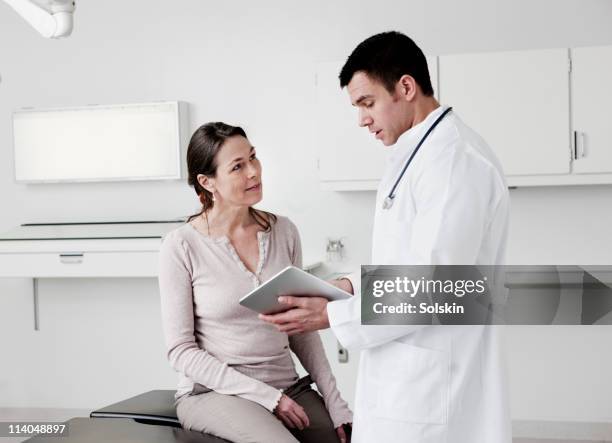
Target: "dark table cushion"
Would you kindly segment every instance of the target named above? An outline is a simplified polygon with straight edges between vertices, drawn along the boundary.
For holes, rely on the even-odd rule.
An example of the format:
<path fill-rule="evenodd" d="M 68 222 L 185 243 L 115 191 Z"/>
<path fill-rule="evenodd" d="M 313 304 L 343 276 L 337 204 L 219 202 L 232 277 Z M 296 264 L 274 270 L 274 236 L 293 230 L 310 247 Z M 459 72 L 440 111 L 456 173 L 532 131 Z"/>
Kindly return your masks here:
<path fill-rule="evenodd" d="M 176 412 L 174 405 L 174 396 L 176 391 L 172 390 L 153 390 L 91 412 L 90 417 L 95 418 L 130 418 L 140 422 L 163 425 L 175 426 L 180 427 Z"/>
<path fill-rule="evenodd" d="M 176 414 L 174 403 L 175 390 L 153 390 L 94 411 L 90 413 L 90 417 L 98 419 L 103 418 L 121 418 L 135 420 L 137 423 L 158 426 L 162 426 L 182 429 Z M 232 443 L 226 440 L 207 434 L 197 433 L 208 438 L 205 442 L 228 443 Z"/>

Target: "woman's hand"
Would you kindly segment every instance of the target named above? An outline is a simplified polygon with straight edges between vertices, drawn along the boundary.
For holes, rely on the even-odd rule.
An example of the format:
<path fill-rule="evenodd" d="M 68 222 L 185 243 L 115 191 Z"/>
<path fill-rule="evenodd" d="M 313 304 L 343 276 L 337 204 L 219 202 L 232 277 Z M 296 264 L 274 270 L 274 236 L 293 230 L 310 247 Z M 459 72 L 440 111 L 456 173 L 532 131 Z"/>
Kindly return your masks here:
<path fill-rule="evenodd" d="M 344 427 L 344 425 L 342 425 L 337 428 L 336 427 L 336 432 L 341 443 L 350 443 L 350 439 L 347 436 Z"/>
<path fill-rule="evenodd" d="M 283 394 L 280 399 L 273 413 L 289 428 L 294 428 L 296 427 L 301 430 L 309 426 L 309 419 L 304 409 L 297 403 L 285 394 Z"/>

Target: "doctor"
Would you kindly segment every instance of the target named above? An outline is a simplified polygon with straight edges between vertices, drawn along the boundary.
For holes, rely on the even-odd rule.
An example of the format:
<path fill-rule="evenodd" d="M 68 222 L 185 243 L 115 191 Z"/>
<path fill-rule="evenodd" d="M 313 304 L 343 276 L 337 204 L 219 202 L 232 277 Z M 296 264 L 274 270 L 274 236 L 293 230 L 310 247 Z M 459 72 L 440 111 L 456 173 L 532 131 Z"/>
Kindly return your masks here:
<path fill-rule="evenodd" d="M 340 87 L 347 87 L 351 102 L 359 111 L 359 125 L 366 128 L 386 146 L 393 148 L 377 193 L 371 263 L 383 265 L 456 264 L 503 265 L 508 225 L 509 198 L 503 172 L 498 160 L 482 138 L 464 123 L 452 109 L 440 106 L 434 97 L 424 54 L 410 38 L 398 32 L 386 32 L 366 39 L 353 51 L 340 73 Z M 360 275 L 354 275 L 334 283 L 357 296 L 347 300 L 331 302 L 319 297 L 280 297 L 291 309 L 285 313 L 260 317 L 290 334 L 331 327 L 339 341 L 347 348 L 362 350 L 356 390 L 353 442 L 460 443 L 506 443 L 511 441 L 509 413 L 499 349 L 493 326 L 362 326 L 360 315 Z"/>

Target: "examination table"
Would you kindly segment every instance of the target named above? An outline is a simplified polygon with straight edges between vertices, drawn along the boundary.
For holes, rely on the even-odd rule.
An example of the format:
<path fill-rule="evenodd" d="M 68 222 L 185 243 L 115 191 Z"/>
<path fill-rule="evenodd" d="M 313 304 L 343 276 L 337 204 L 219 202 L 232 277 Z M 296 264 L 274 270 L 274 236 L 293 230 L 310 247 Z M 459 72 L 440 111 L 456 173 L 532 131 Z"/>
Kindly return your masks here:
<path fill-rule="evenodd" d="M 139 443 L 232 443 L 227 440 L 210 435 L 183 429 L 178 421 L 174 405 L 174 390 L 153 390 L 92 412 L 90 418 L 82 417 L 73 418 L 64 423 L 67 425 L 67 435 L 61 437 L 55 436 L 51 437 L 43 436 L 30 438 L 26 442 L 81 443 L 124 442 Z"/>

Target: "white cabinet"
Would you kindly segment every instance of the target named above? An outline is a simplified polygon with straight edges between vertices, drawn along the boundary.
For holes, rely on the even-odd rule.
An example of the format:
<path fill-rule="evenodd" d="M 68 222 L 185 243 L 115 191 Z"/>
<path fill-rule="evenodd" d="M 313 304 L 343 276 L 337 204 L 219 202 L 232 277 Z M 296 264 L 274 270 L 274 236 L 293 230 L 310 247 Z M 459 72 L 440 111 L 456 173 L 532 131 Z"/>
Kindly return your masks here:
<path fill-rule="evenodd" d="M 358 126 L 358 115 L 357 108 L 351 106 L 349 97 L 345 89 L 340 89 L 338 77 L 342 64 L 338 62 L 319 64 L 317 71 L 317 102 L 316 143 L 319 154 L 319 178 L 326 189 L 345 190 L 374 189 L 382 173 L 385 157 L 385 151 L 366 129 Z"/>
<path fill-rule="evenodd" d="M 500 158 L 510 186 L 566 185 L 612 183 L 612 135 L 609 130 L 608 104 L 612 98 L 612 47 L 594 47 L 574 49 L 560 49 L 440 56 L 440 99 L 446 104 L 454 106 L 459 115 L 485 139 Z"/>
<path fill-rule="evenodd" d="M 440 103 L 451 106 L 464 121 L 485 139 L 501 160 L 509 186 L 572 185 L 585 184 L 612 184 L 612 136 L 608 106 L 612 99 L 612 46 L 569 49 L 555 49 L 448 55 L 428 58 L 432 82 Z M 347 93 L 339 89 L 337 77 L 342 63 L 320 64 L 317 74 L 317 115 L 316 142 L 320 155 L 320 180 L 324 188 L 338 190 L 359 190 L 376 189 L 388 150 L 365 130 L 357 126 L 357 110 L 350 105 Z"/>
<path fill-rule="evenodd" d="M 572 62 L 572 113 L 574 150 L 573 173 L 580 174 L 612 173 L 612 127 L 609 107 L 612 102 L 612 46 L 600 47 L 577 48 L 571 50 Z"/>
<path fill-rule="evenodd" d="M 561 174 L 570 173 L 571 153 L 569 134 L 569 57 L 567 48 L 547 50 L 449 55 L 440 57 L 440 97 L 442 102 L 453 107 L 464 122 L 481 135 L 496 153 L 502 163 L 507 176 Z"/>
<path fill-rule="evenodd" d="M 319 177 L 323 188 L 335 190 L 371 190 L 376 189 L 383 170 L 386 155 L 390 151 L 381 142 L 375 139 L 366 129 L 358 126 L 358 110 L 351 105 L 346 89 L 340 89 L 338 76 L 344 62 L 329 62 L 318 64 L 316 74 L 316 133 L 315 140 L 319 155 Z M 437 58 L 427 57 L 433 87 L 437 92 Z"/>
<path fill-rule="evenodd" d="M 157 277 L 158 253 L 161 243 L 160 239 L 94 240 L 51 241 L 13 241 L 9 246 L 3 242 L 0 246 L 0 277 L 39 278 L 68 278 L 77 277 L 81 278 L 110 277 L 114 278 L 125 277 Z"/>
<path fill-rule="evenodd" d="M 23 225 L 0 236 L 0 277 L 63 278 L 82 277 L 156 277 L 158 269 L 158 255 L 163 236 L 171 230 L 180 226 L 183 222 L 177 221 L 160 222 L 89 223 L 79 224 L 75 223 L 55 224 Z"/>

